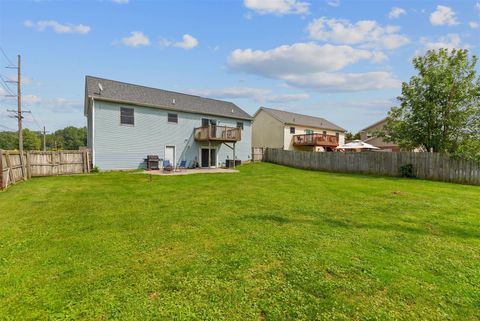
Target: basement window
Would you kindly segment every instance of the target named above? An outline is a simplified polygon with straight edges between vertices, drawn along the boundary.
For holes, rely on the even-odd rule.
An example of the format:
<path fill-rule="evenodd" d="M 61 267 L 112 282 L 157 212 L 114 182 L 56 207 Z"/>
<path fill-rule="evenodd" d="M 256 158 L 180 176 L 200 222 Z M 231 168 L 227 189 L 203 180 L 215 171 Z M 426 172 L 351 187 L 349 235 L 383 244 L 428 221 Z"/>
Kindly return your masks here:
<path fill-rule="evenodd" d="M 168 122 L 171 123 L 178 123 L 178 114 L 174 113 L 168 113 Z"/>
<path fill-rule="evenodd" d="M 120 110 L 120 124 L 125 125 L 134 125 L 134 110 L 133 108 L 129 108 L 121 107 Z"/>

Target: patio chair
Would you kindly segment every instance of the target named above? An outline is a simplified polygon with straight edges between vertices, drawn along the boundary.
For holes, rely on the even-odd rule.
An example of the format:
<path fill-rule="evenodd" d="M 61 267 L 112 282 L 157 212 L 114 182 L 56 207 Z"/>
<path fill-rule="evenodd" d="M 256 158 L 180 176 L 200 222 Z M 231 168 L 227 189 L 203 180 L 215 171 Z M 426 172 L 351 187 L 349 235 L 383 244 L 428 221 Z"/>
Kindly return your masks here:
<path fill-rule="evenodd" d="M 177 167 L 178 170 L 183 171 L 181 170 L 185 171 L 187 168 L 187 162 L 186 160 L 182 160 Z"/>
<path fill-rule="evenodd" d="M 174 167 L 171 164 L 169 160 L 164 160 L 163 163 L 163 169 L 164 173 L 166 171 L 170 172 L 173 171 Z"/>

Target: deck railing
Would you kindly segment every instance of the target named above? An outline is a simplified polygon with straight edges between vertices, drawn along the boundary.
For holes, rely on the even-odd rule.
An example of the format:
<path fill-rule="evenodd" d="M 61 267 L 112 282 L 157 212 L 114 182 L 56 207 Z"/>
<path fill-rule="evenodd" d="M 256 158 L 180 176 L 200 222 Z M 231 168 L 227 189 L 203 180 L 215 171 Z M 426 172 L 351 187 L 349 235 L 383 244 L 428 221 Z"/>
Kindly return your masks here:
<path fill-rule="evenodd" d="M 195 140 L 200 141 L 222 141 L 235 142 L 241 140 L 241 130 L 240 128 L 224 126 L 216 125 L 210 125 L 208 126 L 199 127 L 194 129 L 194 136 Z"/>
<path fill-rule="evenodd" d="M 325 146 L 334 147 L 338 146 L 338 139 L 336 135 L 331 135 L 316 133 L 311 134 L 293 135 L 293 144 L 296 146 Z"/>

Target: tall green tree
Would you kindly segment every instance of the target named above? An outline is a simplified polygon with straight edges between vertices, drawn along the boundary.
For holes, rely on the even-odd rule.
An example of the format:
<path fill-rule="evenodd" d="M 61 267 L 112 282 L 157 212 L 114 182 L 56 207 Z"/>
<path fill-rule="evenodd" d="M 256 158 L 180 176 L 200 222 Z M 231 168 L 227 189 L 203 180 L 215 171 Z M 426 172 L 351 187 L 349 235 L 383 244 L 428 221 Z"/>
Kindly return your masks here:
<path fill-rule="evenodd" d="M 41 141 L 39 133 L 30 130 L 26 128 L 23 131 L 23 142 L 24 150 L 39 150 L 41 146 Z M 18 136 L 17 132 L 10 132 L 4 131 L 6 132 L 0 132 L 0 149 L 10 150 L 14 150 L 19 148 L 18 143 Z"/>
<path fill-rule="evenodd" d="M 51 134 L 47 136 L 47 145 L 49 149 L 77 150 L 79 147 L 86 146 L 87 142 L 87 131 L 86 127 L 79 128 L 72 126 L 70 126 L 63 129 L 58 130 Z"/>
<path fill-rule="evenodd" d="M 441 49 L 428 51 L 424 56 L 418 56 L 413 59 L 413 64 L 418 74 L 412 77 L 409 82 L 402 84 L 402 94 L 398 98 L 400 105 L 391 109 L 384 132 L 388 133 L 387 139 L 409 149 L 419 147 L 437 152 L 462 155 L 462 150 L 466 153 L 471 153 L 480 138 L 480 77 L 477 77 L 475 67 L 477 60 L 476 56 L 469 57 L 468 50 L 456 50 Z"/>

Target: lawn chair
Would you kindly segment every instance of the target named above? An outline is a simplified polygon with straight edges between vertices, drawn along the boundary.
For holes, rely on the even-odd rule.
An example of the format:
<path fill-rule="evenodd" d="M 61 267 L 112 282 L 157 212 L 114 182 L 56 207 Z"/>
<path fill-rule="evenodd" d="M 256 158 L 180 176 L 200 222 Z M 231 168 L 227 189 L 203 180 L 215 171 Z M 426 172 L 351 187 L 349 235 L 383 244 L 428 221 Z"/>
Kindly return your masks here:
<path fill-rule="evenodd" d="M 177 168 L 180 171 L 186 171 L 187 167 L 187 162 L 186 160 L 182 160 L 179 164 Z"/>
<path fill-rule="evenodd" d="M 173 171 L 174 167 L 171 164 L 169 160 L 164 160 L 163 163 L 163 171 L 166 172 L 166 171 L 169 172 Z"/>

